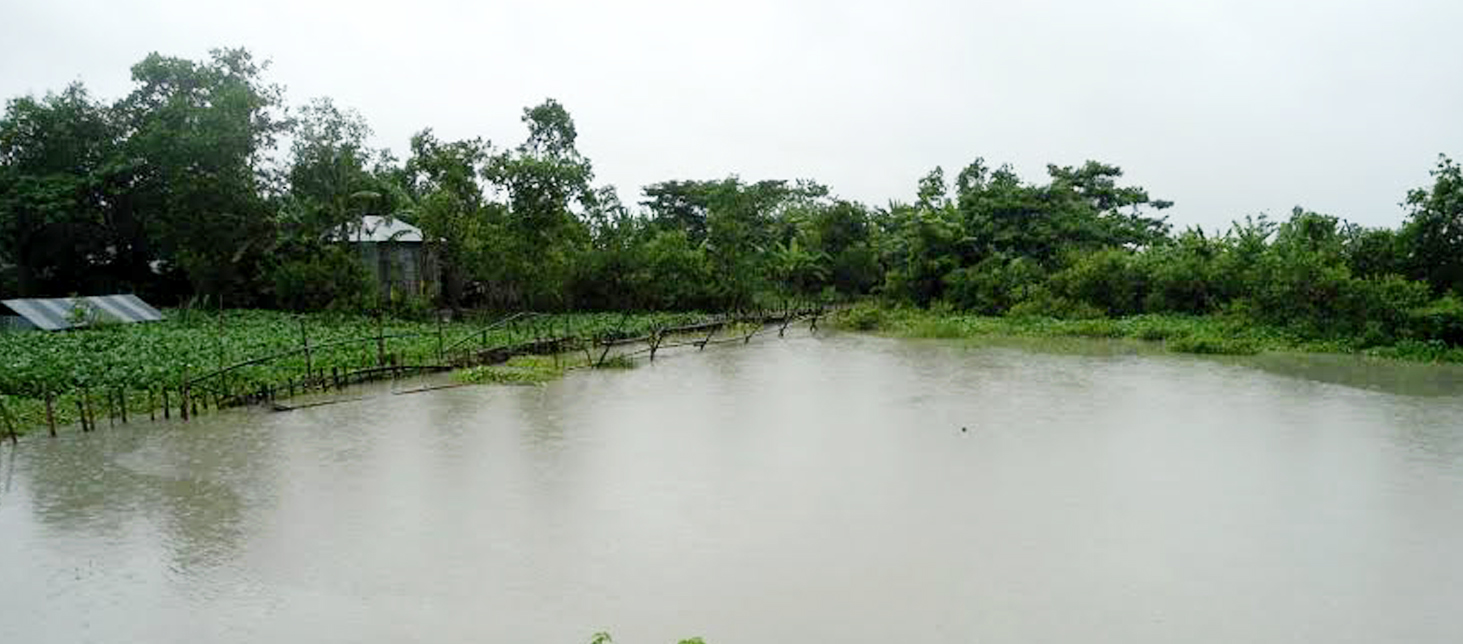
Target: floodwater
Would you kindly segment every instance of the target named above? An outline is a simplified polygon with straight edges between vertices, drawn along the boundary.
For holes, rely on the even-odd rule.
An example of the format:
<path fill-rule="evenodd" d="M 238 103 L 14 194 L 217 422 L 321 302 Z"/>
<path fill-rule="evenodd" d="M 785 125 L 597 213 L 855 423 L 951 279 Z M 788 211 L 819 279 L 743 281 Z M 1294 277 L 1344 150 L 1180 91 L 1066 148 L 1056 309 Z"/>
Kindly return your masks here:
<path fill-rule="evenodd" d="M 544 387 L 470 387 L 392 396 L 411 382 L 356 390 L 363 400 L 284 413 L 240 412 L 49 439 L 39 435 L 0 449 L 0 642 L 584 642 L 605 629 L 620 643 L 667 643 L 699 634 L 712 644 L 807 642 L 1456 642 L 1463 638 L 1463 378 L 1458 369 L 1307 356 L 1225 360 L 1146 353 L 1121 344 L 1079 343 L 1055 352 L 1008 346 L 806 334 L 696 351 L 680 349 L 634 371 L 580 372 Z"/>

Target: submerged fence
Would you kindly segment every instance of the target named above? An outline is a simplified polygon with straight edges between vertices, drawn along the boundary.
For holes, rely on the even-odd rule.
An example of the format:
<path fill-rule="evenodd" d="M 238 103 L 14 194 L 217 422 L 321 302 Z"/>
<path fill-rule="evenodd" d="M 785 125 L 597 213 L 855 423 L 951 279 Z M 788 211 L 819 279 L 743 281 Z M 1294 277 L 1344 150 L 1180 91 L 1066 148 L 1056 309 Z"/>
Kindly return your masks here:
<path fill-rule="evenodd" d="M 775 326 L 780 337 L 794 324 L 805 320 L 815 332 L 819 320 L 833 310 L 824 305 L 787 307 L 777 310 L 739 311 L 704 317 L 689 323 L 631 329 L 627 313 L 614 325 L 581 325 L 576 330 L 573 317 L 523 311 L 507 315 L 449 338 L 444 318 L 439 315 L 433 332 L 387 333 L 384 317 L 377 315 L 375 334 L 313 342 L 307 326 L 300 319 L 297 345 L 268 351 L 226 364 L 221 350 L 218 368 L 194 374 L 185 366 L 176 378 L 160 379 L 143 387 L 110 386 L 97 389 L 79 385 L 66 396 L 75 407 L 76 423 L 83 433 L 97 430 L 101 418 L 109 427 L 130 422 L 129 410 L 144 409 L 150 420 L 188 420 L 213 410 L 260 404 L 289 409 L 275 402 L 309 393 L 338 392 L 353 384 L 504 362 L 519 355 L 555 355 L 583 351 L 587 367 L 601 367 L 611 355 L 654 360 L 658 353 L 675 348 L 749 342 L 756 335 Z M 52 437 L 57 435 L 59 394 L 49 391 L 44 394 L 45 423 Z M 327 366 L 316 358 L 332 351 L 353 351 L 365 358 Z M 0 421 L 13 443 L 19 434 L 16 420 L 0 396 Z M 273 378 L 248 377 L 249 369 L 292 361 L 293 365 Z M 735 331 L 726 337 L 715 337 L 721 331 Z M 220 346 L 223 323 L 219 321 Z"/>

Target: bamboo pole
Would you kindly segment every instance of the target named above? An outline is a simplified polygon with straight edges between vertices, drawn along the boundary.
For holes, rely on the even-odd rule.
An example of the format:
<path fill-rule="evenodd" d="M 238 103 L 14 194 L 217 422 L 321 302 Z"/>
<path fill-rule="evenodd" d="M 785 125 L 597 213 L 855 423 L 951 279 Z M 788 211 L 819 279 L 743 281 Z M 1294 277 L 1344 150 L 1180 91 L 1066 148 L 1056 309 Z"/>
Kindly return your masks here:
<path fill-rule="evenodd" d="M 302 316 L 299 320 L 299 324 L 306 364 L 306 380 L 308 381 L 312 375 L 312 356 L 304 319 Z"/>
<path fill-rule="evenodd" d="M 87 418 L 88 418 L 89 431 L 96 431 L 97 427 L 95 417 L 95 410 L 89 394 L 89 388 L 83 387 L 83 396 L 85 404 Z"/>
<path fill-rule="evenodd" d="M 437 345 L 438 363 L 441 364 L 445 362 L 443 327 L 443 317 L 439 308 L 436 315 L 437 329 Z"/>
<path fill-rule="evenodd" d="M 18 431 L 15 426 L 14 422 L 5 403 L 5 396 L 0 396 L 0 413 L 3 417 L 7 427 L 12 445 L 18 445 Z"/>
<path fill-rule="evenodd" d="M 188 370 L 185 365 L 182 369 L 182 374 L 180 387 L 181 409 L 181 419 L 186 422 L 190 420 L 189 407 L 190 402 L 189 397 L 190 392 L 188 386 Z"/>
<path fill-rule="evenodd" d="M 74 399 L 81 425 L 82 432 L 84 433 L 88 431 L 87 426 L 84 406 L 79 393 Z"/>
<path fill-rule="evenodd" d="M 384 366 L 385 356 L 384 318 L 384 309 L 378 309 L 377 319 L 378 323 L 377 348 L 377 366 Z"/>
<path fill-rule="evenodd" d="M 47 423 L 50 437 L 55 437 L 57 434 L 55 417 L 54 412 L 54 394 L 48 389 L 45 395 L 45 403 Z"/>

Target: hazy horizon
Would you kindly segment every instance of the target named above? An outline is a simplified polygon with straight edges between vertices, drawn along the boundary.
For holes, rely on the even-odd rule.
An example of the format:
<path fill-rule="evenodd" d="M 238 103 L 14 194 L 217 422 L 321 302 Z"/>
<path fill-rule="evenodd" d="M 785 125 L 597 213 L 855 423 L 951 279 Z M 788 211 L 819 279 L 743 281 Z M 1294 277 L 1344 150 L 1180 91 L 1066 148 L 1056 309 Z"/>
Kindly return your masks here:
<path fill-rule="evenodd" d="M 1295 204 L 1371 226 L 1399 224 L 1406 190 L 1427 184 L 1438 154 L 1463 155 L 1463 86 L 1451 82 L 1452 26 L 1463 22 L 1463 5 L 1436 0 L 1401 3 L 1306 1 L 1283 7 L 1257 1 L 1184 3 L 1046 1 L 1007 4 L 830 2 L 779 3 L 519 2 L 472 3 L 424 0 L 399 10 L 381 3 L 216 3 L 65 0 L 41 3 L 7 1 L 0 36 L 0 92 L 5 98 L 56 91 L 81 80 L 97 98 L 111 101 L 130 91 L 129 67 L 152 51 L 198 60 L 214 47 L 243 47 L 273 64 L 265 78 L 285 86 L 292 107 L 322 95 L 361 112 L 375 131 L 374 143 L 404 158 L 410 134 L 429 126 L 444 138 L 484 137 L 501 148 L 522 140 L 521 109 L 553 96 L 565 104 L 578 124 L 580 150 L 594 162 L 597 183 L 615 185 L 626 203 L 637 202 L 646 183 L 684 178 L 810 178 L 829 185 L 837 195 L 875 205 L 912 200 L 917 179 L 939 164 L 950 177 L 978 155 L 993 165 L 1010 162 L 1026 180 L 1042 181 L 1046 162 L 1072 166 L 1090 158 L 1122 166 L 1128 180 L 1177 205 L 1166 213 L 1176 229 L 1198 224 L 1210 229 L 1261 211 L 1283 217 Z"/>

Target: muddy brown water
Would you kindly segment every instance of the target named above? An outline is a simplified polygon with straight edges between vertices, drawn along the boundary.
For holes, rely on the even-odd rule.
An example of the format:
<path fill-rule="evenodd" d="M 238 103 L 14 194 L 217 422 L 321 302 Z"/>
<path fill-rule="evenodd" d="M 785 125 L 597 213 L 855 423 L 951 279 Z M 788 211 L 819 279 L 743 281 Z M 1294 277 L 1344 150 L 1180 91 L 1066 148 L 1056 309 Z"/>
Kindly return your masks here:
<path fill-rule="evenodd" d="M 142 424 L 0 447 L 0 642 L 584 642 L 606 629 L 621 643 L 673 642 L 697 634 L 713 644 L 805 642 L 1458 642 L 1463 631 L 1463 372 L 1455 368 L 1297 355 L 1225 360 L 1154 354 L 1122 344 L 1072 343 L 1056 348 L 805 334 L 671 354 L 633 371 L 579 372 L 544 387 L 471 387 L 391 396 L 418 381 L 353 389 L 359 401 L 283 413 L 225 412 L 190 423 Z"/>

